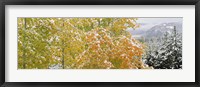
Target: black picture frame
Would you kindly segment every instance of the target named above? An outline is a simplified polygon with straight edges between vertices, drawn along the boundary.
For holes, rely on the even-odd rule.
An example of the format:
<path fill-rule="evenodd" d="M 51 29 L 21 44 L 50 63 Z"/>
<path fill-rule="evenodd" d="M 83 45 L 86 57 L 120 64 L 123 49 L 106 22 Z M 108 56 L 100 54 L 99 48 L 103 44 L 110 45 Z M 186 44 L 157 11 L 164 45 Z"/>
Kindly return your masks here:
<path fill-rule="evenodd" d="M 200 41 L 199 39 L 200 37 L 200 0 L 1 0 L 0 10 L 1 15 L 0 16 L 1 23 L 0 24 L 1 28 L 0 29 L 0 50 L 1 48 L 0 56 L 0 83 L 1 87 L 84 87 L 109 87 L 113 86 L 118 87 L 161 87 L 159 86 L 168 87 L 200 87 L 200 82 L 199 78 L 200 70 L 200 62 L 199 57 L 200 59 L 200 53 L 198 53 L 200 49 L 198 45 Z M 6 18 L 5 11 L 5 6 L 7 5 L 195 5 L 195 55 L 195 82 L 5 82 L 5 74 L 6 76 L 5 69 L 5 61 L 6 55 L 5 57 L 6 51 L 5 46 L 5 33 L 6 35 L 5 28 L 5 16 Z M 182 79 L 186 79 L 188 78 L 184 78 Z"/>

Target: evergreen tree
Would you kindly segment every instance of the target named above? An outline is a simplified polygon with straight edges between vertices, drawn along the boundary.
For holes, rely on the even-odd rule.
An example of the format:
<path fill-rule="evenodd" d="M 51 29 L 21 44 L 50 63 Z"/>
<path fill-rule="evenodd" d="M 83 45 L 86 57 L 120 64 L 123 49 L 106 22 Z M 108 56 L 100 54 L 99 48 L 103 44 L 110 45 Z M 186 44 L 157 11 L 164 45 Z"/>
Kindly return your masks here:
<path fill-rule="evenodd" d="M 168 35 L 168 33 L 164 34 L 164 36 L 161 42 L 161 45 L 153 45 L 155 46 L 159 46 L 159 48 L 155 50 L 152 51 L 152 48 L 149 48 L 149 52 L 148 52 L 146 57 L 146 61 L 145 61 L 147 65 L 154 67 L 152 68 L 161 69 L 177 69 L 182 68 L 182 38 L 181 34 L 177 33 L 177 31 L 175 27 L 174 28 L 171 35 Z"/>

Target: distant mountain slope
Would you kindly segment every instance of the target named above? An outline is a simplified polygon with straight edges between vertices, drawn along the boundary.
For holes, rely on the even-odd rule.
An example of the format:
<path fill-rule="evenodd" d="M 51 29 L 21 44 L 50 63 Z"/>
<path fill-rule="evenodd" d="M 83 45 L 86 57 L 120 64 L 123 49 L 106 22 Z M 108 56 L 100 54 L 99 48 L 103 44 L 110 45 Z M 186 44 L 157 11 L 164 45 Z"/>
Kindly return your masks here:
<path fill-rule="evenodd" d="M 147 39 L 149 38 L 160 37 L 164 35 L 164 33 L 168 32 L 170 34 L 173 30 L 174 29 L 170 29 L 169 26 L 176 26 L 176 28 L 177 32 L 182 33 L 182 23 L 180 22 L 168 22 L 170 23 L 165 23 L 157 24 L 152 27 L 149 27 L 149 29 L 144 29 L 146 30 L 141 29 L 135 30 L 127 29 L 127 31 L 129 31 L 132 35 L 133 37 L 138 38 L 145 37 Z"/>
<path fill-rule="evenodd" d="M 182 24 L 178 22 L 173 22 L 171 23 L 164 23 L 157 25 L 156 25 L 150 29 L 148 30 L 144 33 L 141 35 L 147 38 L 152 37 L 161 37 L 159 36 L 165 35 L 163 34 L 167 32 L 170 33 L 174 30 L 168 27 L 171 26 L 175 26 L 177 31 L 177 32 L 181 33 L 182 31 Z"/>

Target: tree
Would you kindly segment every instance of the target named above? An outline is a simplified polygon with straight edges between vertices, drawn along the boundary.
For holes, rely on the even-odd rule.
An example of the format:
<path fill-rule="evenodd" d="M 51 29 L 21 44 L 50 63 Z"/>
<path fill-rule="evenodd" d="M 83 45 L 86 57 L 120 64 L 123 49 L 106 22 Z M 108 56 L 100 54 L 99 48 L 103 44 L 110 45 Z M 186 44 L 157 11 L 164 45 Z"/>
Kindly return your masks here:
<path fill-rule="evenodd" d="M 148 52 L 147 55 L 145 59 L 146 60 L 146 64 L 148 64 L 148 65 L 153 67 L 157 69 L 178 69 L 182 68 L 182 38 L 181 34 L 177 33 L 176 28 L 174 28 L 171 35 L 168 35 L 168 33 L 165 34 L 161 43 L 163 44 L 159 45 L 153 45 L 156 46 L 160 47 L 158 48 L 157 49 L 152 51 L 153 50 L 149 50 L 149 54 Z"/>
<path fill-rule="evenodd" d="M 135 28 L 140 26 L 135 22 L 136 18 L 18 18 L 18 64 L 20 69 L 26 68 L 30 69 L 32 68 L 45 69 L 50 68 L 55 66 L 58 67 L 62 67 L 63 69 L 70 68 L 146 68 L 141 59 L 143 52 L 143 45 L 139 42 L 131 37 L 130 33 L 124 30 L 131 27 Z"/>
<path fill-rule="evenodd" d="M 49 23 L 47 19 L 39 18 L 18 18 L 18 52 L 19 68 L 24 68 L 28 69 L 33 68 L 48 68 L 49 65 L 52 60 L 53 60 L 49 54 L 50 53 L 48 49 L 49 44 L 48 39 L 50 37 L 51 33 L 49 33 L 50 28 L 49 27 Z"/>
<path fill-rule="evenodd" d="M 123 69 L 132 68 L 137 69 L 146 68 L 141 59 L 142 57 L 143 51 L 143 47 L 139 42 L 134 39 L 130 37 L 127 37 L 123 35 L 121 36 L 113 37 L 111 36 L 111 32 L 106 29 L 96 29 L 87 33 L 87 44 L 87 48 L 82 54 L 77 57 L 77 62 L 75 66 L 77 68 L 85 68 L 106 69 L 106 68 Z"/>

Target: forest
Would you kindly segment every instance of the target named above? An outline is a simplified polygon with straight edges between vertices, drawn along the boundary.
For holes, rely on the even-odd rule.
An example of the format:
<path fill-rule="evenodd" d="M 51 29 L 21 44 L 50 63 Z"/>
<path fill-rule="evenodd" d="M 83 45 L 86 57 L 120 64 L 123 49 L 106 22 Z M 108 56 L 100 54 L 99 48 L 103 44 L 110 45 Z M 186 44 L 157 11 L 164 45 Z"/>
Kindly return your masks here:
<path fill-rule="evenodd" d="M 147 37 L 138 38 L 134 38 L 131 33 L 126 30 L 129 28 L 136 30 L 143 25 L 137 23 L 138 18 L 74 18 L 25 18 L 19 17 L 17 22 L 18 28 L 18 69 L 182 69 L 182 33 L 178 32 L 175 26 L 171 29 L 158 37 L 147 38 Z"/>

